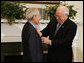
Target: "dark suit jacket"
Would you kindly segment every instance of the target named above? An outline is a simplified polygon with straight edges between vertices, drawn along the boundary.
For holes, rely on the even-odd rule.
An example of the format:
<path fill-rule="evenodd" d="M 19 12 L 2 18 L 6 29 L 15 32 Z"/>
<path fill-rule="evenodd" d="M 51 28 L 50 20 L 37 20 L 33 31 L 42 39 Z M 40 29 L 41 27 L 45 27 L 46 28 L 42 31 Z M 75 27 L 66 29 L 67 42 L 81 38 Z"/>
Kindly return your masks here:
<path fill-rule="evenodd" d="M 28 22 L 24 25 L 22 32 L 22 39 L 23 53 L 23 61 L 26 62 L 42 62 L 43 58 L 42 59 L 43 56 L 42 43 L 41 39 L 34 27 Z"/>
<path fill-rule="evenodd" d="M 43 34 L 43 36 L 47 37 L 48 35 L 49 37 L 49 39 L 52 40 L 52 45 L 50 46 L 49 44 L 48 51 L 48 61 L 51 61 L 53 62 L 56 61 L 54 62 L 59 61 L 57 62 L 64 61 L 72 61 L 72 44 L 74 37 L 76 33 L 77 25 L 69 19 L 67 19 L 59 29 L 57 32 L 58 33 L 54 36 L 56 28 L 57 22 L 56 20 L 51 20 L 49 24 L 48 24 L 46 28 L 41 31 Z"/>

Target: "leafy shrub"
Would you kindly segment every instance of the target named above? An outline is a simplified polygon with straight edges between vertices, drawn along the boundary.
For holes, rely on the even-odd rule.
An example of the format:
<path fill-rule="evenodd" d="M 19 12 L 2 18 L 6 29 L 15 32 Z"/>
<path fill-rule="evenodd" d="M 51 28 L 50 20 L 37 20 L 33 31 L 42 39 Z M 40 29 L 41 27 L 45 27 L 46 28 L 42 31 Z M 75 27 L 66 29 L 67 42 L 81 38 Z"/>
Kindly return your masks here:
<path fill-rule="evenodd" d="M 21 5 L 20 7 L 20 3 L 11 2 L 7 1 L 1 1 L 1 18 L 4 18 L 8 20 L 9 24 L 12 24 L 13 21 L 15 21 L 15 19 L 24 19 L 26 17 L 24 15 L 25 11 L 23 11 L 23 7 L 24 9 L 25 7 Z"/>

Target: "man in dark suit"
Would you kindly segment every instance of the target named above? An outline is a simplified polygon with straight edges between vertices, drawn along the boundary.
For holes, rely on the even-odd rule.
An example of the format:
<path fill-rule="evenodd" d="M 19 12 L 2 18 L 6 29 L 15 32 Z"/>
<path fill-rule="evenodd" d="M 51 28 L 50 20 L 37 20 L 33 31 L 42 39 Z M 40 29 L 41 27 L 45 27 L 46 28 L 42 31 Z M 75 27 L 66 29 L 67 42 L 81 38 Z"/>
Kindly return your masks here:
<path fill-rule="evenodd" d="M 45 28 L 40 32 L 42 32 L 42 36 L 44 37 L 41 38 L 43 42 L 44 43 L 48 45 L 49 45 L 48 50 L 48 61 L 51 62 L 72 62 L 73 53 L 72 50 L 72 44 L 75 34 L 76 34 L 77 26 L 75 23 L 68 18 L 69 12 L 68 8 L 64 6 L 59 6 L 56 11 L 56 19 L 55 20 L 51 20 L 49 23 L 46 28 Z M 45 37 L 49 36 L 49 39 Z"/>
<path fill-rule="evenodd" d="M 38 24 L 41 17 L 40 14 L 39 10 L 35 8 L 31 8 L 27 10 L 26 13 L 26 17 L 28 21 L 24 26 L 22 32 L 22 38 L 23 52 L 23 61 L 26 62 L 42 62 L 43 60 L 43 56 L 42 43 L 41 38 L 39 33 L 41 32 L 38 32 L 35 26 L 36 25 Z"/>

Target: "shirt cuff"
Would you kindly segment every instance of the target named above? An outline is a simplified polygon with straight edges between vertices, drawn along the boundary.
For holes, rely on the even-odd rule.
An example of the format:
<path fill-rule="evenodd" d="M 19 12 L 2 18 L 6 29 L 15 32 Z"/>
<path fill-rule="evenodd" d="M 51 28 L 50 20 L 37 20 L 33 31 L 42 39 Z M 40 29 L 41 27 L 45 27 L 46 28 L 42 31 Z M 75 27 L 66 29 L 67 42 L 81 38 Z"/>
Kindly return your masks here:
<path fill-rule="evenodd" d="M 50 47 L 52 44 L 52 40 L 50 43 Z"/>

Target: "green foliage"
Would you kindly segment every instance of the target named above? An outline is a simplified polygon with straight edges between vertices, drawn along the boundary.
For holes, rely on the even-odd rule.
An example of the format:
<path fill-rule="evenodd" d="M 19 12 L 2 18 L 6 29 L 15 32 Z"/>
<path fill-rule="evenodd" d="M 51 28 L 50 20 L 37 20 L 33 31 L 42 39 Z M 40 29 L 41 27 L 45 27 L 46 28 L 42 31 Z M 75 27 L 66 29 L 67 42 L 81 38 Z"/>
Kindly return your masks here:
<path fill-rule="evenodd" d="M 57 7 L 61 4 L 57 4 L 54 6 L 49 6 L 51 7 L 47 6 L 46 6 L 48 13 L 48 14 L 50 18 L 51 19 L 55 19 L 55 14 Z M 69 18 L 74 19 L 75 19 L 75 18 L 77 11 L 72 8 L 75 6 L 71 5 L 63 5 L 66 6 L 69 8 Z"/>
<path fill-rule="evenodd" d="M 72 8 L 75 6 L 72 5 L 67 6 L 69 9 L 69 13 L 70 11 L 69 16 L 71 19 L 76 19 L 74 18 L 76 15 L 77 11 Z"/>
<path fill-rule="evenodd" d="M 26 8 L 24 6 L 20 6 L 20 4 L 18 3 L 14 3 L 7 1 L 1 1 L 1 18 L 4 18 L 8 20 L 9 24 L 10 24 L 14 21 L 16 20 L 14 19 L 24 19 L 25 17 L 24 15 L 25 11 L 24 13 L 23 8 Z"/>
<path fill-rule="evenodd" d="M 59 4 L 54 5 L 56 6 L 46 6 L 47 12 L 48 10 L 48 14 L 50 18 L 51 19 L 55 19 L 55 14 L 56 10 L 59 5 Z"/>

